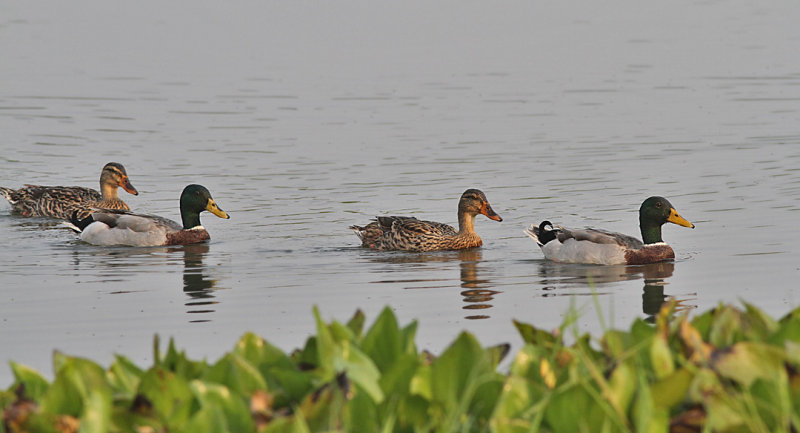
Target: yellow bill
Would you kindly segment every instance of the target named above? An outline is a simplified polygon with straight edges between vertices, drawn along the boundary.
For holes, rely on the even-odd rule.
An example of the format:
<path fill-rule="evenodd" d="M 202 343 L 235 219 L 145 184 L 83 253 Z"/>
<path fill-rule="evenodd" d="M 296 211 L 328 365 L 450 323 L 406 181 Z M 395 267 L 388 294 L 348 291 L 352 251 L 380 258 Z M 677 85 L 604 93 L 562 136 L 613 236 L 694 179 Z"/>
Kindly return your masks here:
<path fill-rule="evenodd" d="M 669 217 L 668 217 L 667 221 L 681 226 L 693 228 L 696 227 L 692 223 L 680 216 L 678 212 L 673 208 L 671 208 Z"/>
<path fill-rule="evenodd" d="M 230 218 L 228 214 L 221 209 L 215 202 L 213 199 L 209 198 L 207 203 L 206 210 L 207 210 L 213 214 L 221 218 L 228 219 Z"/>

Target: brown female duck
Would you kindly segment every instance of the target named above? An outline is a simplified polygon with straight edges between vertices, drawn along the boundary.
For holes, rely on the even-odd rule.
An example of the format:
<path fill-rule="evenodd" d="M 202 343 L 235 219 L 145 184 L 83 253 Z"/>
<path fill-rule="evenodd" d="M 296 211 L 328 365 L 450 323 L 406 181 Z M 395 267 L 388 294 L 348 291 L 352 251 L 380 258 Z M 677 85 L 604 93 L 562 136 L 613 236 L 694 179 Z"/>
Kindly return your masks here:
<path fill-rule="evenodd" d="M 59 218 L 69 220 L 77 210 L 79 217 L 83 218 L 89 214 L 91 208 L 101 208 L 125 210 L 130 210 L 129 206 L 118 197 L 118 188 L 122 187 L 125 191 L 138 196 L 138 191 L 131 185 L 124 167 L 120 163 L 110 162 L 103 167 L 100 178 L 100 192 L 90 188 L 78 187 L 27 185 L 23 188 L 16 190 L 0 187 L 0 195 L 4 196 L 12 206 L 12 211 L 26 217 L 37 217 L 42 216 Z"/>
<path fill-rule="evenodd" d="M 376 217 L 376 221 L 370 223 L 363 227 L 354 225 L 350 227 L 362 241 L 362 246 L 380 250 L 400 250 L 417 252 L 421 251 L 456 250 L 482 246 L 482 240 L 474 230 L 475 217 L 480 213 L 491 219 L 497 221 L 502 221 L 501 217 L 493 211 L 484 193 L 476 189 L 468 189 L 461 196 L 458 207 L 459 230 L 442 223 L 419 220 L 413 217 L 393 216 Z"/>

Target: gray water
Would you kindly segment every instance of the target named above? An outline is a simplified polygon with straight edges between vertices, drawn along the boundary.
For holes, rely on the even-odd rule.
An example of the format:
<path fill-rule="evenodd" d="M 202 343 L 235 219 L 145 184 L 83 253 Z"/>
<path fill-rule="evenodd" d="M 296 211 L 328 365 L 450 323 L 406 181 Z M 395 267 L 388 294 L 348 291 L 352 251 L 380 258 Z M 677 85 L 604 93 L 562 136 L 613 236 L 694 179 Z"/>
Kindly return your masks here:
<path fill-rule="evenodd" d="M 511 319 L 554 329 L 573 306 L 581 312 L 580 330 L 597 333 L 651 315 L 663 296 L 675 297 L 689 314 L 722 303 L 750 302 L 777 316 L 800 305 L 797 286 L 800 190 L 800 2 L 684 1 L 656 4 L 631 1 L 593 2 L 394 2 L 111 2 L 98 0 L 77 2 L 4 2 L 0 4 L 0 186 L 17 187 L 26 183 L 96 186 L 101 166 L 110 160 L 124 164 L 140 196 L 120 195 L 136 210 L 179 219 L 177 199 L 186 183 L 205 184 L 231 220 L 202 215 L 212 239 L 208 244 L 167 248 L 103 248 L 84 244 L 53 220 L 15 217 L 6 203 L 0 204 L 0 282 L 0 361 L 15 360 L 50 374 L 53 349 L 108 363 L 117 352 L 147 366 L 154 334 L 172 338 L 192 356 L 214 360 L 247 331 L 254 331 L 286 350 L 300 346 L 314 329 L 311 307 L 318 306 L 325 320 L 346 320 L 360 307 L 371 319 L 388 304 L 403 322 L 419 319 L 418 346 L 438 352 L 463 329 L 475 333 L 484 344 L 519 341 Z M 676 262 L 642 267 L 549 264 L 521 229 L 545 219 L 567 226 L 594 226 L 639 235 L 636 210 L 649 195 L 664 195 L 697 229 L 666 225 L 663 238 L 676 249 Z M 365 251 L 347 227 L 384 214 L 410 215 L 455 224 L 457 199 L 470 186 L 482 189 L 504 221 L 499 223 L 480 217 L 476 225 L 485 247 L 474 251 L 418 254 Z M 11 384 L 10 370 L 1 367 L 0 386 Z"/>

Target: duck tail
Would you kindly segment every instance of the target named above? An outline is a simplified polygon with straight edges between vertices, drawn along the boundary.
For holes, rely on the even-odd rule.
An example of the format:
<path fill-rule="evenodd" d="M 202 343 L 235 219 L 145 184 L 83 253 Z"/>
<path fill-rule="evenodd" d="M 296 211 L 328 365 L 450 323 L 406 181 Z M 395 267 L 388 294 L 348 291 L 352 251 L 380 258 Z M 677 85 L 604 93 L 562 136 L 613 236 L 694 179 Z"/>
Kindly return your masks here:
<path fill-rule="evenodd" d="M 554 227 L 550 221 L 544 220 L 546 221 L 541 222 L 539 226 L 532 225 L 528 228 L 524 230 L 524 233 L 533 239 L 541 247 L 555 239 L 557 234 L 560 230 Z M 548 225 L 550 229 L 547 229 Z"/>
<path fill-rule="evenodd" d="M 356 225 L 349 226 L 349 228 L 358 236 L 358 238 L 363 240 L 364 230 L 365 232 L 365 227 L 360 226 Z"/>
<path fill-rule="evenodd" d="M 78 212 L 79 214 L 79 210 L 75 210 L 71 215 L 70 222 L 78 229 L 82 232 L 88 225 L 94 222 L 92 215 L 90 214 L 83 219 L 79 219 Z"/>
<path fill-rule="evenodd" d="M 13 197 L 13 196 L 16 191 L 8 188 L 2 187 L 0 187 L 0 195 L 2 195 L 9 203 L 14 204 L 18 201 Z"/>

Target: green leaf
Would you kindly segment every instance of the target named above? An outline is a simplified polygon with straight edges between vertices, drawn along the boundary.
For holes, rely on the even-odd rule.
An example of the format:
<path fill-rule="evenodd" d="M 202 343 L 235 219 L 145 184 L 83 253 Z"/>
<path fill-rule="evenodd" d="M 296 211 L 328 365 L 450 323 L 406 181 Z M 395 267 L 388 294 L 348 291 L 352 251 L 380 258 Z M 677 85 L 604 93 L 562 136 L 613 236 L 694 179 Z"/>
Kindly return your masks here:
<path fill-rule="evenodd" d="M 361 346 L 364 353 L 372 359 L 378 369 L 382 372 L 387 371 L 404 350 L 401 333 L 394 314 L 390 308 L 386 307 L 381 313 L 364 337 Z"/>
<path fill-rule="evenodd" d="M 675 371 L 674 359 L 670 348 L 664 335 L 658 334 L 652 338 L 649 350 L 650 363 L 653 371 L 657 379 L 661 379 L 670 375 Z"/>
<path fill-rule="evenodd" d="M 115 392 L 120 392 L 132 397 L 135 393 L 141 377 L 145 372 L 127 358 L 116 354 L 115 361 L 108 370 L 107 375 L 110 385 Z"/>
<path fill-rule="evenodd" d="M 663 378 L 652 384 L 652 392 L 653 404 L 658 408 L 670 409 L 687 400 L 687 394 L 693 379 L 694 375 L 688 368 L 682 368 Z"/>
<path fill-rule="evenodd" d="M 216 408 L 220 409 L 225 418 L 225 424 L 234 432 L 245 432 L 252 431 L 255 427 L 249 408 L 245 401 L 245 397 L 238 395 L 234 395 L 227 387 L 217 384 L 205 383 L 198 380 L 193 380 L 190 385 L 192 391 L 194 395 L 200 403 L 201 410 Z M 217 416 L 216 411 L 208 412 L 207 416 Z M 214 419 L 214 423 L 219 422 Z"/>
<path fill-rule="evenodd" d="M 141 379 L 138 392 L 152 403 L 154 409 L 161 421 L 167 424 L 169 430 L 179 430 L 187 422 L 193 411 L 194 397 L 187 380 L 161 367 L 153 367 L 144 374 Z"/>
<path fill-rule="evenodd" d="M 542 330 L 531 325 L 514 320 L 513 323 L 525 343 L 527 343 L 547 348 L 551 348 L 557 345 L 561 345 L 561 339 L 555 337 L 552 333 Z"/>
<path fill-rule="evenodd" d="M 80 433 L 105 433 L 112 431 L 111 426 L 111 412 L 112 402 L 109 393 L 98 390 L 96 391 L 90 391 L 89 395 L 84 404 L 84 410 L 80 420 Z"/>
<path fill-rule="evenodd" d="M 739 342 L 727 349 L 715 352 L 713 366 L 722 376 L 735 380 L 748 388 L 757 378 L 774 381 L 786 381 L 786 371 L 783 367 L 784 355 L 779 347 L 759 342 Z"/>
<path fill-rule="evenodd" d="M 346 326 L 352 331 L 356 338 L 360 338 L 362 333 L 366 318 L 363 312 L 359 308 L 354 314 L 352 318 L 347 322 Z"/>
<path fill-rule="evenodd" d="M 627 413 L 629 406 L 637 385 L 637 379 L 635 369 L 628 363 L 621 363 L 612 371 L 610 379 L 608 383 L 609 387 L 609 394 L 606 396 L 617 409 L 621 415 Z"/>
<path fill-rule="evenodd" d="M 446 409 L 454 410 L 465 405 L 472 397 L 478 386 L 485 376 L 493 371 L 486 352 L 472 335 L 463 331 L 454 342 L 431 364 L 431 388 L 434 399 L 444 404 Z"/>
<path fill-rule="evenodd" d="M 41 408 L 43 412 L 55 414 L 63 414 L 78 417 L 84 411 L 84 407 L 91 392 L 103 393 L 106 397 L 110 399 L 111 391 L 104 372 L 100 366 L 93 362 L 85 359 L 70 357 L 58 353 L 53 363 L 59 366 L 55 379 L 42 398 Z"/>
<path fill-rule="evenodd" d="M 251 364 L 243 357 L 235 353 L 229 353 L 223 357 L 209 369 L 205 373 L 203 380 L 224 385 L 228 387 L 231 391 L 241 395 L 248 396 L 257 390 L 267 390 L 266 382 L 258 369 Z"/>
<path fill-rule="evenodd" d="M 350 341 L 344 341 L 341 355 L 343 358 L 342 367 L 347 373 L 348 377 L 362 389 L 377 403 L 383 402 L 384 395 L 379 384 L 379 380 L 381 376 L 380 372 L 370 358 L 349 342 Z"/>
<path fill-rule="evenodd" d="M 227 419 L 221 408 L 213 406 L 205 406 L 198 411 L 194 413 L 183 431 L 194 433 L 210 433 L 233 432 L 238 430 L 231 430 L 227 423 Z"/>
<path fill-rule="evenodd" d="M 48 381 L 35 370 L 27 366 L 11 361 L 10 365 L 15 381 L 14 389 L 18 384 L 23 384 L 25 388 L 24 391 L 25 396 L 35 401 L 39 401 L 46 392 L 50 385 Z"/>

